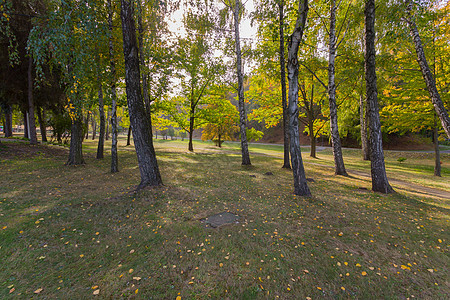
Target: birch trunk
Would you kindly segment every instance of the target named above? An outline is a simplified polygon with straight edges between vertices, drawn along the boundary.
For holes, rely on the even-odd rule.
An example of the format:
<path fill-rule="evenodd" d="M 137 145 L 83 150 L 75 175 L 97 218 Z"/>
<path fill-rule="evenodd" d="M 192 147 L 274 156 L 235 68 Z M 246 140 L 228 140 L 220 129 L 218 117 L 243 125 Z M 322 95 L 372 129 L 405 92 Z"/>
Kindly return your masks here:
<path fill-rule="evenodd" d="M 370 160 L 370 156 L 369 145 L 367 134 L 367 115 L 366 102 L 364 98 L 364 96 L 361 91 L 360 98 L 360 120 L 361 144 L 363 156 L 363 160 L 367 160 L 366 161 Z"/>
<path fill-rule="evenodd" d="M 155 186 L 162 185 L 162 182 L 153 145 L 151 134 L 151 120 L 146 113 L 141 93 L 140 82 L 139 55 L 136 39 L 136 31 L 133 13 L 133 0 L 121 0 L 121 14 L 123 37 L 123 47 L 125 62 L 125 76 L 127 99 L 132 130 L 137 157 L 141 176 L 141 180 L 138 189 L 148 186 Z"/>
<path fill-rule="evenodd" d="M 247 124 L 246 123 L 246 115 L 244 99 L 244 88 L 242 66 L 242 58 L 240 44 L 239 19 L 240 5 L 239 0 L 235 0 L 235 5 L 233 10 L 234 20 L 235 38 L 235 42 L 237 61 L 238 92 L 239 101 L 238 101 L 240 120 L 241 149 L 242 155 L 242 165 L 251 165 L 251 163 L 248 148 L 248 143 L 246 133 Z"/>
<path fill-rule="evenodd" d="M 440 153 L 438 137 L 438 132 L 436 116 L 435 114 L 434 119 L 433 138 L 434 147 L 435 153 L 435 160 L 434 175 L 438 177 L 441 177 L 441 168 Z"/>
<path fill-rule="evenodd" d="M 291 169 L 289 158 L 289 118 L 287 104 L 286 79 L 285 53 L 284 42 L 284 2 L 280 1 L 278 5 L 279 7 L 279 27 L 280 45 L 279 49 L 280 63 L 281 87 L 282 91 L 282 97 L 283 119 L 283 129 L 284 151 L 284 159 L 282 168 Z"/>
<path fill-rule="evenodd" d="M 338 128 L 337 106 L 336 101 L 335 67 L 336 51 L 336 44 L 337 40 L 336 35 L 336 5 L 335 0 L 331 0 L 330 9 L 330 17 L 329 40 L 329 54 L 328 77 L 328 93 L 329 97 L 330 119 L 331 138 L 333 155 L 335 166 L 335 175 L 341 175 L 348 176 L 345 167 L 343 159 L 341 141 Z"/>
<path fill-rule="evenodd" d="M 28 72 L 28 128 L 29 134 L 30 144 L 36 145 L 37 143 L 37 137 L 35 119 L 34 107 L 33 90 L 33 82 L 32 73 L 33 63 L 33 59 L 30 55 L 29 59 Z"/>
<path fill-rule="evenodd" d="M 423 47 L 418 30 L 416 24 L 411 15 L 412 6 L 412 2 L 410 0 L 406 10 L 407 14 L 406 20 L 409 26 L 410 31 L 414 44 L 417 56 L 417 60 L 419 65 L 425 82 L 431 98 L 431 100 L 435 109 L 436 113 L 440 120 L 443 128 L 446 133 L 448 138 L 450 139 L 450 119 L 447 111 L 440 97 L 440 95 L 436 87 L 436 83 L 429 66 L 425 55 Z"/>
<path fill-rule="evenodd" d="M 118 152 L 117 145 L 118 141 L 117 118 L 117 106 L 116 83 L 116 66 L 114 57 L 113 38 L 113 24 L 112 20 L 113 16 L 113 11 L 111 1 L 113 0 L 108 0 L 108 16 L 109 34 L 110 32 L 109 41 L 110 70 L 111 81 L 110 84 L 111 91 L 112 105 L 111 109 L 112 111 L 111 120 L 112 134 L 111 157 L 111 173 L 115 173 L 119 171 L 118 164 Z"/>
<path fill-rule="evenodd" d="M 99 108 L 100 128 L 98 144 L 97 150 L 97 154 L 96 158 L 99 159 L 103 159 L 104 157 L 104 152 L 105 130 L 105 116 L 104 107 L 103 90 L 100 76 L 99 74 L 97 78 L 98 82 L 98 90 Z"/>
<path fill-rule="evenodd" d="M 289 109 L 290 146 L 291 162 L 293 171 L 294 183 L 294 194 L 302 196 L 310 196 L 311 194 L 307 183 L 303 164 L 301 154 L 300 146 L 298 117 L 299 113 L 298 106 L 298 75 L 299 71 L 298 50 L 302 39 L 307 17 L 308 7 L 308 0 L 299 0 L 298 15 L 295 27 L 289 41 L 288 50 L 288 70 L 289 92 Z"/>
<path fill-rule="evenodd" d="M 151 117 L 150 102 L 148 91 L 147 74 L 145 71 L 145 67 L 144 44 L 143 40 L 144 30 L 142 20 L 142 5 L 141 0 L 139 0 L 138 3 L 139 10 L 138 19 L 138 28 L 139 34 L 138 38 L 139 46 L 140 66 L 141 70 L 142 86 L 143 96 L 146 112 L 147 110 L 148 117 Z"/>
<path fill-rule="evenodd" d="M 372 188 L 373 191 L 384 193 L 390 193 L 394 191 L 389 184 L 386 174 L 382 141 L 381 126 L 379 116 L 379 111 L 377 95 L 377 81 L 375 63 L 376 59 L 375 42 L 375 0 L 366 0 L 365 7 L 365 71 L 366 89 L 368 122 L 370 139 L 370 154 L 371 166 Z"/>

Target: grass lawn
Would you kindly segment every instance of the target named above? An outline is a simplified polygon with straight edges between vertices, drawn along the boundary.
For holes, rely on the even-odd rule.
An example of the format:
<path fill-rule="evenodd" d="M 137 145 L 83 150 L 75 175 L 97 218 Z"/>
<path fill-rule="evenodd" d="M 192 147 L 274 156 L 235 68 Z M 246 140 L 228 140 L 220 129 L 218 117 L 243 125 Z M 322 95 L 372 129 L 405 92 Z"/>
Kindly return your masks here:
<path fill-rule="evenodd" d="M 125 147 L 122 139 L 119 149 L 119 173 L 109 174 L 109 152 L 104 160 L 95 160 L 96 142 L 88 140 L 84 145 L 86 165 L 75 167 L 64 166 L 68 149 L 56 146 L 32 146 L 18 142 L 1 142 L 0 151 L 0 299 L 59 298 L 64 299 L 113 298 L 172 299 L 331 299 L 450 299 L 449 216 L 449 199 L 414 192 L 415 187 L 439 189 L 445 193 L 450 191 L 450 154 L 442 155 L 443 178 L 433 177 L 433 154 L 386 152 L 387 176 L 405 184 L 391 183 L 399 193 L 385 195 L 371 192 L 370 178 L 362 175 L 370 173 L 369 163 L 362 161 L 359 150 L 345 150 L 344 157 L 347 169 L 356 172 L 349 177 L 335 177 L 331 150 L 319 151 L 317 159 L 309 158 L 307 149 L 303 150 L 307 177 L 315 180 L 309 184 L 313 197 L 307 198 L 293 196 L 292 171 L 282 169 L 282 150 L 281 146 L 250 145 L 252 167 L 242 167 L 238 144 L 226 143 L 221 150 L 206 142 L 194 142 L 195 153 L 187 153 L 187 142 L 155 140 L 159 165 L 165 186 L 134 193 L 133 189 L 139 182 L 139 171 L 133 146 Z M 205 217 L 228 210 L 241 216 L 240 223 L 207 229 L 201 221 Z M 398 162 L 399 156 L 407 160 Z"/>

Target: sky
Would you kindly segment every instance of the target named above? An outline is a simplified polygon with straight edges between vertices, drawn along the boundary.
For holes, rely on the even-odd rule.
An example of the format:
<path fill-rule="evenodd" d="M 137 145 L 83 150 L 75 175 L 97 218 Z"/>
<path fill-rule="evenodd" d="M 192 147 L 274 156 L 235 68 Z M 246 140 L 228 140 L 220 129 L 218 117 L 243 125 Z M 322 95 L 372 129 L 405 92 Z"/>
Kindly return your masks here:
<path fill-rule="evenodd" d="M 247 0 L 245 3 L 246 13 L 247 11 L 247 17 L 242 20 L 240 24 L 240 37 L 245 39 L 246 38 L 256 38 L 256 27 L 251 27 L 250 23 L 251 23 L 248 17 L 249 13 L 254 10 L 254 4 L 253 0 Z M 184 34 L 183 27 L 181 23 L 183 12 L 183 5 L 180 5 L 180 9 L 174 12 L 170 17 L 168 21 L 170 31 L 179 34 Z"/>

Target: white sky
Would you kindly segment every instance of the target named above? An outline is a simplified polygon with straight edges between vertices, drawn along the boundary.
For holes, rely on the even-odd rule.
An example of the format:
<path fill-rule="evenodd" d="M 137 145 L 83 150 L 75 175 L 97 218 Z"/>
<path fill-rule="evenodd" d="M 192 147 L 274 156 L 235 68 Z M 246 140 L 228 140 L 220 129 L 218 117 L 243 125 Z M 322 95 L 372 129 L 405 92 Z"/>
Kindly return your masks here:
<path fill-rule="evenodd" d="M 248 16 L 254 9 L 254 5 L 253 0 L 247 0 L 245 3 L 247 17 L 242 20 L 240 24 L 240 37 L 245 39 L 246 38 L 256 38 L 256 27 L 251 27 L 250 20 Z M 178 35 L 178 34 L 183 35 L 184 31 L 181 22 L 183 14 L 183 4 L 181 4 L 180 9 L 176 11 L 170 16 L 168 20 L 169 26 L 169 30 L 174 33 Z M 224 4 L 219 4 L 222 6 Z"/>

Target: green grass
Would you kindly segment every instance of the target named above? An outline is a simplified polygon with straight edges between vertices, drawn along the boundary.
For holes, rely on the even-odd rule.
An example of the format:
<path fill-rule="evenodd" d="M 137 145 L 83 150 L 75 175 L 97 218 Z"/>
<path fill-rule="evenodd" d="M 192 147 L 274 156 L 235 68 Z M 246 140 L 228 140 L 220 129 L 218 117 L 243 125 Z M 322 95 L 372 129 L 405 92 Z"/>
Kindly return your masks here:
<path fill-rule="evenodd" d="M 252 167 L 242 167 L 238 144 L 226 143 L 222 150 L 207 142 L 194 142 L 195 153 L 187 152 L 187 142 L 155 140 L 155 145 L 165 186 L 141 191 L 138 195 L 132 191 L 139 182 L 139 173 L 133 148 L 124 146 L 122 139 L 119 154 L 120 173 L 110 175 L 108 155 L 104 160 L 95 160 L 96 143 L 89 140 L 85 146 L 86 166 L 65 167 L 67 149 L 54 146 L 30 146 L 22 143 L 4 142 L 0 152 L 0 258 L 0 298 L 32 298 L 40 288 L 39 298 L 89 299 L 97 289 L 99 298 L 175 299 L 178 295 L 185 299 L 303 299 L 307 297 L 333 299 L 399 299 L 410 298 L 447 299 L 450 294 L 448 283 L 449 200 L 437 197 L 421 197 L 412 192 L 413 188 L 399 189 L 399 194 L 385 195 L 370 192 L 370 179 L 360 174 L 347 178 L 333 176 L 331 150 L 320 151 L 316 160 L 304 155 L 307 177 L 315 180 L 310 186 L 313 198 L 294 197 L 291 171 L 282 169 L 282 147 L 251 144 Z M 386 152 L 387 175 L 410 183 L 449 191 L 449 156 L 443 155 L 443 178 L 433 177 L 433 154 L 421 154 Z M 223 211 L 230 211 L 243 217 L 239 224 L 223 226 L 217 229 L 205 228 L 200 219 Z M 345 150 L 344 155 L 347 169 L 369 173 L 368 163 L 361 160 L 359 150 Z M 397 162 L 399 156 L 408 158 L 403 162 Z M 270 170 L 274 176 L 262 175 Z"/>

